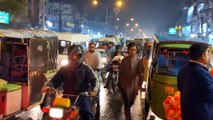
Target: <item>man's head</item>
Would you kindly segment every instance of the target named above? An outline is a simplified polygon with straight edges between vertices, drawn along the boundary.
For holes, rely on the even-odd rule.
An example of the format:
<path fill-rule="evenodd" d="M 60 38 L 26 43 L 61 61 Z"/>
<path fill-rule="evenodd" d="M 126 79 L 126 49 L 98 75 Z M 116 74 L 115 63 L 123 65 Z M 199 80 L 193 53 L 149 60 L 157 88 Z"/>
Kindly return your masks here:
<path fill-rule="evenodd" d="M 193 44 L 189 49 L 189 53 L 191 61 L 192 60 L 198 61 L 206 65 L 207 65 L 208 62 L 211 54 L 209 53 L 212 51 L 209 51 L 209 45 L 200 43 L 196 43 L 198 44 Z"/>
<path fill-rule="evenodd" d="M 137 51 L 137 47 L 136 43 L 132 42 L 131 41 L 128 45 L 128 50 L 129 56 L 133 56 L 136 55 Z"/>
<path fill-rule="evenodd" d="M 73 63 L 71 64 L 75 63 L 73 64 L 77 63 L 75 64 L 79 63 L 82 63 L 83 55 L 83 50 L 82 46 L 78 45 L 73 45 L 69 47 L 68 51 L 68 55 L 69 63 Z"/>
<path fill-rule="evenodd" d="M 92 42 L 88 44 L 90 45 L 89 46 L 88 50 L 90 53 L 94 53 L 95 52 L 96 44 Z"/>
<path fill-rule="evenodd" d="M 109 48 L 113 47 L 114 45 L 114 43 L 113 42 L 109 42 L 108 47 Z"/>

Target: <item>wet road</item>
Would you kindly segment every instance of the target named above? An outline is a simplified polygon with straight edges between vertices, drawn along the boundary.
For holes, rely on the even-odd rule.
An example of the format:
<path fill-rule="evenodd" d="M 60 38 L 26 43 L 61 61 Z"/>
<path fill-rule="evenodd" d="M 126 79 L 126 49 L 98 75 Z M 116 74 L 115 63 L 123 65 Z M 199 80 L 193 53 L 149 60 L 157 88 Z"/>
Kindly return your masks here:
<path fill-rule="evenodd" d="M 114 93 L 110 93 L 108 90 L 108 89 L 103 88 L 103 84 L 101 84 L 100 99 L 100 104 L 101 108 L 100 113 L 100 120 L 125 120 L 124 116 L 123 103 L 123 102 L 119 93 L 118 92 Z M 131 112 L 132 120 L 144 120 L 143 109 L 142 110 L 143 104 L 144 93 L 143 92 L 141 93 L 139 92 L 134 104 L 131 109 Z M 19 117 L 19 119 L 17 120 L 30 120 L 31 117 L 34 120 L 41 120 L 43 115 L 41 111 L 39 106 L 37 106 L 29 111 L 20 113 L 20 114 L 15 117 Z M 10 119 L 8 120 L 14 120 L 14 118 Z"/>

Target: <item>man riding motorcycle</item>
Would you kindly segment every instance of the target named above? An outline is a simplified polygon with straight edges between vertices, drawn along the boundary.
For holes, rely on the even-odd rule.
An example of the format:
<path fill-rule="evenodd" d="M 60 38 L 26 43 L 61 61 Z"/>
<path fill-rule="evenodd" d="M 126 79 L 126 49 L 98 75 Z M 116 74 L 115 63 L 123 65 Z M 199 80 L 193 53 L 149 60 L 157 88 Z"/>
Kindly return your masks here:
<path fill-rule="evenodd" d="M 73 45 L 69 47 L 68 52 L 68 58 L 69 62 L 68 65 L 61 67 L 54 77 L 42 88 L 42 92 L 46 92 L 50 87 L 57 88 L 62 84 L 63 84 L 63 94 L 77 95 L 84 92 L 88 92 L 92 93 L 93 90 L 96 85 L 96 78 L 91 68 L 83 63 L 83 48 L 79 45 Z M 80 111 L 81 117 L 82 115 L 83 120 L 93 120 L 94 118 L 93 112 L 91 108 L 91 101 L 89 97 L 87 96 L 81 96 L 79 103 Z"/>

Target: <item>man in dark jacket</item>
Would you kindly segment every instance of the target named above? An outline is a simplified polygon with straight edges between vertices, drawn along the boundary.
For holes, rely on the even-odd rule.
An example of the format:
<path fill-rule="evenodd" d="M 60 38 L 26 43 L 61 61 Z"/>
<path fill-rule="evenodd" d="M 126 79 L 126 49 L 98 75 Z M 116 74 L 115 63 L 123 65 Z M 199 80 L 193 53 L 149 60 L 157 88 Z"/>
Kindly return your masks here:
<path fill-rule="evenodd" d="M 83 49 L 81 46 L 77 45 L 73 45 L 69 47 L 68 52 L 68 56 L 69 62 L 67 66 L 65 66 L 61 67 L 52 80 L 49 81 L 47 85 L 43 87 L 42 91 L 45 92 L 49 87 L 58 88 L 62 83 L 63 85 L 63 94 L 75 95 L 79 95 L 80 93 L 84 93 L 92 91 L 96 85 L 96 78 L 91 68 L 83 63 Z M 91 102 L 89 97 L 85 96 L 81 96 L 80 99 L 79 104 L 80 108 L 80 112 L 82 116 L 83 120 L 93 120 L 94 115 L 93 114 L 91 107 Z"/>
<path fill-rule="evenodd" d="M 181 105 L 182 119 L 185 120 L 213 120 L 213 79 L 207 67 L 207 64 L 211 54 L 209 50 L 209 46 L 206 44 L 194 44 L 189 48 L 190 60 L 190 61 L 179 70 L 178 77 L 178 89 L 180 90 L 181 94 Z"/>

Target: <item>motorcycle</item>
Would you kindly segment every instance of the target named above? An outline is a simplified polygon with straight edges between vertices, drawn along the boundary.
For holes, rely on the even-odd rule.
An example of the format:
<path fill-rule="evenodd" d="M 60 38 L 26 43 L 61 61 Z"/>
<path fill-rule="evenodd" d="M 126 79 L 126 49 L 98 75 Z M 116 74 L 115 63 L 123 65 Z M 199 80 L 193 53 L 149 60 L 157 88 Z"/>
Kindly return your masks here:
<path fill-rule="evenodd" d="M 112 61 L 114 62 L 110 62 L 108 70 L 107 78 L 107 82 L 108 82 L 106 86 L 106 88 L 110 89 L 109 90 L 113 89 L 111 90 L 115 93 L 116 92 L 118 77 L 119 67 L 119 63 L 116 61 Z"/>
<path fill-rule="evenodd" d="M 43 120 L 79 120 L 83 119 L 81 117 L 80 108 L 78 104 L 81 97 L 84 96 L 90 96 L 89 93 L 90 92 L 84 92 L 77 94 L 79 95 L 61 94 L 57 95 L 56 90 L 55 90 L 51 88 L 51 89 L 48 90 L 45 97 L 49 97 L 49 99 L 46 99 L 47 104 L 50 104 L 45 106 L 41 106 L 43 107 L 41 108 L 44 114 L 43 115 Z"/>

